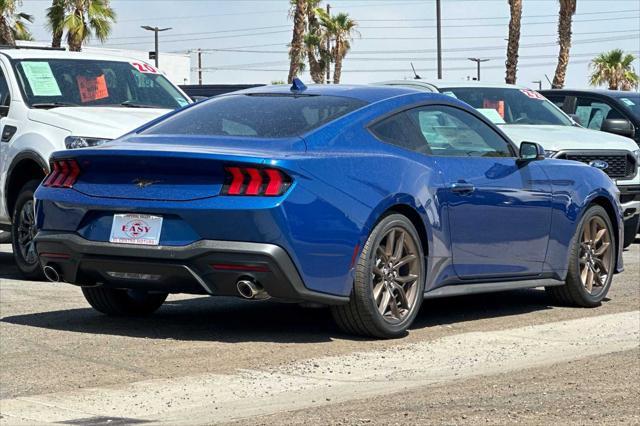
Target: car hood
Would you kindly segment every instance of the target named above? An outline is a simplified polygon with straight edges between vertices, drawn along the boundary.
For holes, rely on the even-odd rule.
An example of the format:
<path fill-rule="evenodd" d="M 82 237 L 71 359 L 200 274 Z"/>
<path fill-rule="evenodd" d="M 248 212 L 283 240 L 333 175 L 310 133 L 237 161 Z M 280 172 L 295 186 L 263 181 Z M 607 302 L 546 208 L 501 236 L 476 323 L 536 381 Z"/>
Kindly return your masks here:
<path fill-rule="evenodd" d="M 29 119 L 35 121 L 67 130 L 73 135 L 79 136 L 114 139 L 137 128 L 150 121 L 171 111 L 167 109 L 145 108 L 111 107 L 59 107 L 47 110 L 31 109 L 29 113 Z"/>
<path fill-rule="evenodd" d="M 539 143 L 546 150 L 550 151 L 573 150 L 625 149 L 631 151 L 637 150 L 638 146 L 633 140 L 629 138 L 608 133 L 575 126 L 545 125 L 499 125 L 499 128 L 516 143 L 519 144 L 524 141 Z"/>

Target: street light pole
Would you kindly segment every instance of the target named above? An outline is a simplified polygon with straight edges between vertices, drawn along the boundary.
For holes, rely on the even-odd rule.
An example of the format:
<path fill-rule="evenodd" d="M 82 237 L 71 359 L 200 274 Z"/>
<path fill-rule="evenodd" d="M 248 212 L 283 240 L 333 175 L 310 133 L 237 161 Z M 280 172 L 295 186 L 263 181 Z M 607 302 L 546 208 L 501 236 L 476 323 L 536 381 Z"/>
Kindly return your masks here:
<path fill-rule="evenodd" d="M 437 30 L 437 78 L 442 80 L 442 56 L 441 33 L 441 0 L 436 0 L 436 8 Z"/>
<path fill-rule="evenodd" d="M 476 62 L 477 66 L 477 81 L 480 81 L 481 72 L 481 65 L 479 65 L 483 62 L 486 62 L 490 60 L 491 59 L 475 58 L 467 58 L 471 61 Z"/>
<path fill-rule="evenodd" d="M 148 26 L 141 26 L 141 28 L 149 31 L 153 31 L 154 33 L 155 45 L 155 64 L 156 68 L 159 67 L 159 37 L 158 33 L 162 31 L 167 31 L 173 29 L 171 27 L 165 28 L 154 27 Z"/>

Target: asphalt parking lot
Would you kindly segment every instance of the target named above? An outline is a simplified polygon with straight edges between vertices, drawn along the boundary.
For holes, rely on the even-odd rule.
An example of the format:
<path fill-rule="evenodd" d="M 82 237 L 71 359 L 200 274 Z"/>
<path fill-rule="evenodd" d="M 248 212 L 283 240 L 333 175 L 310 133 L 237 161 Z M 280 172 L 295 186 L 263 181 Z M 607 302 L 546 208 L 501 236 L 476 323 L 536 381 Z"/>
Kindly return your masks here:
<path fill-rule="evenodd" d="M 339 333 L 327 310 L 287 304 L 173 295 L 153 317 L 141 319 L 107 318 L 89 308 L 78 289 L 71 285 L 21 281 L 12 262 L 9 245 L 0 245 L 0 424 L 58 422 L 70 424 L 128 424 L 138 422 L 184 424 L 234 422 L 245 424 L 387 424 L 414 423 L 437 424 L 563 423 L 572 424 L 596 423 L 639 424 L 640 418 L 640 244 L 635 243 L 624 255 L 626 271 L 615 278 L 608 300 L 598 309 L 577 309 L 551 306 L 541 289 L 427 301 L 407 338 L 387 342 L 355 338 Z"/>

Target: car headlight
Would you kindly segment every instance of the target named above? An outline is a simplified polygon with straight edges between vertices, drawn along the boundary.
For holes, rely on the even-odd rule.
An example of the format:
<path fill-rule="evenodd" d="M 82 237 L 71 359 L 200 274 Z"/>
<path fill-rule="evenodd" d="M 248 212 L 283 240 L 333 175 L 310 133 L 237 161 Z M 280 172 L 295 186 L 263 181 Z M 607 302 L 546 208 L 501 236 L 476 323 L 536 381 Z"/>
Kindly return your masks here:
<path fill-rule="evenodd" d="M 545 150 L 545 157 L 547 158 L 551 158 L 555 156 L 555 154 L 559 151 Z"/>
<path fill-rule="evenodd" d="M 67 149 L 74 149 L 81 148 L 98 146 L 110 141 L 110 139 L 98 138 L 87 137 L 77 136 L 69 136 L 65 138 L 65 145 Z"/>

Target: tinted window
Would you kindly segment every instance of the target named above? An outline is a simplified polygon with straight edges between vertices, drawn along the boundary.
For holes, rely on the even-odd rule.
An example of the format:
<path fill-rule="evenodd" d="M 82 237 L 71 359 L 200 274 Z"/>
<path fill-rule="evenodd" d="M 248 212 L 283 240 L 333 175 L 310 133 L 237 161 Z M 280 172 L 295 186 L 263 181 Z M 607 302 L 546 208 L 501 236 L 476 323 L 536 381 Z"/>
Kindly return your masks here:
<path fill-rule="evenodd" d="M 15 67 L 20 85 L 28 105 L 60 103 L 72 106 L 124 106 L 153 107 L 167 109 L 174 109 L 187 105 L 188 101 L 166 78 L 152 67 L 145 64 L 135 62 L 131 63 L 114 61 L 63 59 L 32 59 L 17 61 Z"/>
<path fill-rule="evenodd" d="M 596 130 L 600 130 L 605 119 L 619 119 L 624 118 L 617 110 L 607 103 L 600 100 L 582 97 L 577 97 L 576 108 L 575 114 L 579 117 L 583 127 Z"/>
<path fill-rule="evenodd" d="M 441 88 L 441 92 L 451 95 L 467 103 L 485 115 L 496 124 L 550 125 L 572 125 L 572 121 L 553 104 L 537 92 L 528 89 L 471 87 L 459 88 Z"/>
<path fill-rule="evenodd" d="M 419 153 L 443 156 L 504 157 L 511 157 L 513 154 L 507 142 L 485 123 L 467 112 L 454 108 L 443 106 L 428 106 L 409 110 L 395 115 L 375 124 L 371 129 L 375 135 L 384 141 Z"/>
<path fill-rule="evenodd" d="M 275 138 L 300 135 L 361 107 L 367 103 L 356 99 L 332 96 L 305 96 L 283 95 L 247 94 L 225 96 L 208 100 L 182 111 L 144 131 L 145 134 L 202 135 L 256 137 Z"/>
<path fill-rule="evenodd" d="M 628 92 L 621 92 L 617 99 L 620 105 L 634 116 L 640 121 L 640 94 L 636 93 Z"/>
<path fill-rule="evenodd" d="M 0 106 L 8 106 L 10 101 L 10 97 L 8 85 L 3 73 L 1 69 L 0 70 Z"/>
<path fill-rule="evenodd" d="M 564 103 L 566 98 L 565 96 L 557 95 L 544 95 L 548 100 L 555 104 L 558 108 L 563 109 Z"/>

